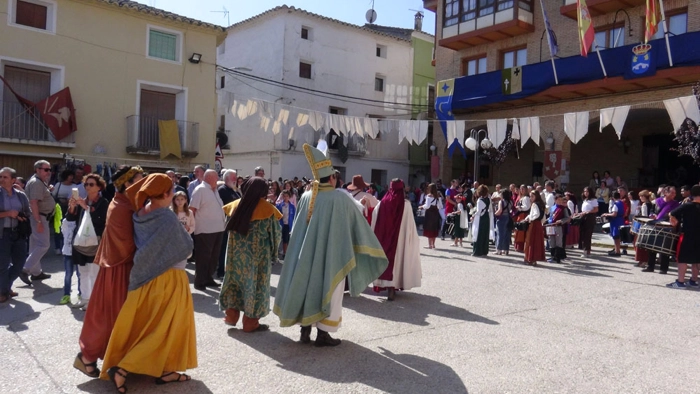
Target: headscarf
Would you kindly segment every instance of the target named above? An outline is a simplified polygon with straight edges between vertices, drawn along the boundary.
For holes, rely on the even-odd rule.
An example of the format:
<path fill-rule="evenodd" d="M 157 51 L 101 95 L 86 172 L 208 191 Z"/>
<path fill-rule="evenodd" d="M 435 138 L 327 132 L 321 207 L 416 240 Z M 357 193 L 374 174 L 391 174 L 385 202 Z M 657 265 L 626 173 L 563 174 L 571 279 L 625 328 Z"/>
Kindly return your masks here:
<path fill-rule="evenodd" d="M 154 197 L 158 197 L 173 190 L 173 181 L 165 174 L 151 174 L 127 188 L 125 192 L 133 206 L 135 211 L 140 210 L 145 204 L 147 200 Z"/>
<path fill-rule="evenodd" d="M 398 237 L 402 221 L 405 203 L 404 190 L 404 183 L 400 180 L 391 182 L 389 189 L 381 201 L 374 231 L 379 241 L 382 246 L 389 261 L 389 266 L 380 279 L 387 279 L 382 277 L 388 274 L 389 278 L 386 280 L 392 280 L 393 265 L 397 247 Z"/>
<path fill-rule="evenodd" d="M 243 196 L 237 206 L 226 226 L 226 231 L 234 231 L 244 236 L 248 233 L 249 227 L 253 213 L 259 202 L 267 197 L 268 189 L 266 180 L 260 177 L 252 177 L 243 184 L 241 188 Z"/>
<path fill-rule="evenodd" d="M 124 184 L 132 179 L 135 175 L 139 173 L 143 173 L 143 169 L 139 166 L 135 166 L 130 168 L 125 172 L 121 174 L 122 170 L 118 171 L 113 177 L 112 182 L 118 192 Z"/>

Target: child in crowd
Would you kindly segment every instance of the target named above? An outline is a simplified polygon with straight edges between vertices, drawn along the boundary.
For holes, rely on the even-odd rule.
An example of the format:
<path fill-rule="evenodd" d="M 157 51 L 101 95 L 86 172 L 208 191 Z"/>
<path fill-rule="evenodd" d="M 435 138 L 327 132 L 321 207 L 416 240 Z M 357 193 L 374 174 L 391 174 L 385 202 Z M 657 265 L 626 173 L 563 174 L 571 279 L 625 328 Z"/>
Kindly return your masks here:
<path fill-rule="evenodd" d="M 282 200 L 276 207 L 283 215 L 280 221 L 282 228 L 282 260 L 285 258 L 290 236 L 290 229 L 294 221 L 295 213 L 295 206 L 290 201 L 291 193 L 288 189 L 281 192 Z"/>
<path fill-rule="evenodd" d="M 610 218 L 610 236 L 613 238 L 615 246 L 614 250 L 610 251 L 608 255 L 615 257 L 621 256 L 620 245 L 621 241 L 620 228 L 624 223 L 625 219 L 624 216 L 625 208 L 623 203 L 620 199 L 621 197 L 620 192 L 616 191 L 612 193 L 612 199 L 610 205 L 610 213 L 606 213 L 601 216 Z"/>
<path fill-rule="evenodd" d="M 64 258 L 64 267 L 65 271 L 64 282 L 64 294 L 59 303 L 61 305 L 66 305 L 71 303 L 71 294 L 73 273 L 75 272 L 78 282 L 78 303 L 80 303 L 81 299 L 80 273 L 76 265 L 73 264 L 72 257 L 72 242 L 64 242 L 61 251 Z M 69 241 L 73 239 L 73 234 L 76 229 L 76 221 L 68 221 L 64 218 L 61 225 L 61 231 L 64 239 Z"/>
<path fill-rule="evenodd" d="M 174 194 L 171 207 L 171 210 L 177 215 L 178 219 L 188 233 L 192 234 L 195 228 L 195 218 L 193 212 L 189 209 L 189 205 L 187 201 L 187 196 L 183 191 L 179 191 Z"/>

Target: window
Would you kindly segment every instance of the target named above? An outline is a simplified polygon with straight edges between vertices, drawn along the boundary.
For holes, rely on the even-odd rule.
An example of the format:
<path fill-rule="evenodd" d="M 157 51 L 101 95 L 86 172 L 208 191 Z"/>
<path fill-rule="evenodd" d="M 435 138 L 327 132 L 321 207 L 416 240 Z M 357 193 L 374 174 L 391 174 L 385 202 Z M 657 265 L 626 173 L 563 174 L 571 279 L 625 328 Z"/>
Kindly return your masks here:
<path fill-rule="evenodd" d="M 666 17 L 668 29 L 669 33 L 673 35 L 678 35 L 683 34 L 687 32 L 688 16 L 687 11 L 684 10 L 683 12 L 668 16 L 672 12 L 667 12 L 667 17 Z M 662 26 L 659 26 L 659 29 L 653 37 L 655 39 L 662 38 L 664 35 L 664 31 Z"/>
<path fill-rule="evenodd" d="M 220 79 L 220 87 L 221 89 L 225 88 L 225 76 L 221 76 Z"/>
<path fill-rule="evenodd" d="M 181 63 L 181 53 L 182 33 L 171 30 L 149 26 L 148 29 L 147 56 L 151 58 Z"/>
<path fill-rule="evenodd" d="M 311 79 L 311 65 L 310 63 L 300 62 L 299 65 L 299 76 L 300 78 Z"/>
<path fill-rule="evenodd" d="M 387 47 L 383 45 L 377 45 L 376 48 L 376 57 L 386 58 L 387 56 Z"/>
<path fill-rule="evenodd" d="M 597 45 L 600 50 L 619 47 L 624 45 L 625 37 L 625 29 L 624 24 L 617 27 L 612 27 L 602 28 L 595 32 L 595 45 Z"/>
<path fill-rule="evenodd" d="M 462 75 L 469 76 L 485 73 L 488 70 L 486 69 L 487 63 L 487 59 L 485 55 L 480 56 L 475 58 L 468 58 L 462 60 Z"/>
<path fill-rule="evenodd" d="M 384 90 L 384 85 L 385 81 L 384 78 L 380 76 L 376 76 L 375 79 L 374 90 L 378 92 L 383 92 Z"/>
<path fill-rule="evenodd" d="M 516 49 L 508 51 L 502 53 L 502 68 L 510 68 L 519 66 L 523 66 L 527 64 L 527 51 L 526 47 L 521 49 Z"/>
<path fill-rule="evenodd" d="M 338 149 L 343 142 L 343 136 L 339 133 L 334 130 L 335 129 L 330 129 L 330 130 L 326 137 L 326 141 L 328 144 L 329 149 Z M 329 107 L 329 113 L 333 114 L 342 115 L 346 115 L 347 110 L 343 108 L 333 107 Z"/>
<path fill-rule="evenodd" d="M 3 120 L 0 130 L 0 137 L 33 140 L 48 140 L 50 135 L 46 126 L 42 120 L 35 116 L 22 105 L 15 95 L 9 90 L 8 86 L 12 86 L 14 91 L 22 98 L 35 102 L 43 100 L 51 95 L 51 73 L 22 67 L 4 66 L 4 76 L 8 85 L 4 85 L 0 105 L 0 116 Z"/>
<path fill-rule="evenodd" d="M 387 170 L 376 169 L 372 169 L 371 172 L 371 183 L 382 186 L 387 185 Z"/>
<path fill-rule="evenodd" d="M 443 21 L 444 27 L 452 26 L 458 23 L 475 19 L 479 17 L 491 15 L 499 11 L 514 8 L 516 0 L 445 0 L 444 16 Z M 532 0 L 517 0 L 519 8 L 532 12 Z"/>
<path fill-rule="evenodd" d="M 431 84 L 429 85 L 428 86 L 428 118 L 430 119 L 434 119 L 435 117 L 435 108 L 436 93 L 435 86 Z"/>
<path fill-rule="evenodd" d="M 177 120 L 183 150 L 187 150 L 188 144 L 182 140 L 184 128 L 187 127 L 187 88 L 172 85 L 168 85 L 138 80 L 137 85 L 137 103 L 136 110 L 138 116 L 134 117 L 136 121 L 127 139 L 129 143 L 143 151 L 160 151 L 160 142 L 158 120 Z"/>
<path fill-rule="evenodd" d="M 56 4 L 54 0 L 9 0 L 9 12 L 10 24 L 15 26 L 39 30 L 52 33 L 55 32 L 55 13 Z"/>
<path fill-rule="evenodd" d="M 301 38 L 307 40 L 309 39 L 309 29 L 306 27 L 302 27 L 301 30 Z"/>

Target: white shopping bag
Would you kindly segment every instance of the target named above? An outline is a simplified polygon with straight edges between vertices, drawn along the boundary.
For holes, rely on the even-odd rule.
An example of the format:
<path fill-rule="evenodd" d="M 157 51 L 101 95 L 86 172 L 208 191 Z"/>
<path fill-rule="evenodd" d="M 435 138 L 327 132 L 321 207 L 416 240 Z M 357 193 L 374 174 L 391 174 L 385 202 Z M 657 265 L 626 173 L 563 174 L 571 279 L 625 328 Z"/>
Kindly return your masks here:
<path fill-rule="evenodd" d="M 97 246 L 98 244 L 98 238 L 95 231 L 90 215 L 89 210 L 85 210 L 83 214 L 82 220 L 80 226 L 76 235 L 73 242 L 74 246 L 84 246 L 82 247 Z"/>

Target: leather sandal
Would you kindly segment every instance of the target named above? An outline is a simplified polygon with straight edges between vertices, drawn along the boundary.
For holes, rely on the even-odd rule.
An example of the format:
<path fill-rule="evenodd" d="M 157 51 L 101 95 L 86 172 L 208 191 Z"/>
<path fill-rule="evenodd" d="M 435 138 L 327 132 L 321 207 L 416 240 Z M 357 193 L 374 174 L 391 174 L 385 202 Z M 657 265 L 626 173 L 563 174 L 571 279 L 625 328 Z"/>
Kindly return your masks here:
<path fill-rule="evenodd" d="M 82 354 L 83 353 L 79 352 L 76 357 L 73 364 L 74 368 L 75 368 L 83 373 L 87 376 L 92 378 L 96 378 L 100 376 L 100 371 L 97 367 L 97 362 L 95 361 L 91 363 L 84 363 L 82 359 Z M 93 367 L 92 371 L 88 371 L 88 367 Z"/>
<path fill-rule="evenodd" d="M 118 374 L 126 380 L 128 373 L 123 373 L 121 369 L 117 366 L 109 368 L 107 372 L 110 379 L 113 383 L 118 393 L 125 394 L 128 390 L 125 383 L 120 386 L 116 383 L 115 376 Z"/>
<path fill-rule="evenodd" d="M 158 385 L 162 385 L 170 383 L 191 381 L 191 377 L 189 375 L 183 374 L 178 373 L 173 371 L 168 373 L 163 374 L 160 378 L 156 378 L 155 383 Z M 169 380 L 165 380 L 162 378 L 169 376 L 174 374 L 178 375 L 177 379 Z M 182 379 L 184 376 L 184 380 Z"/>

